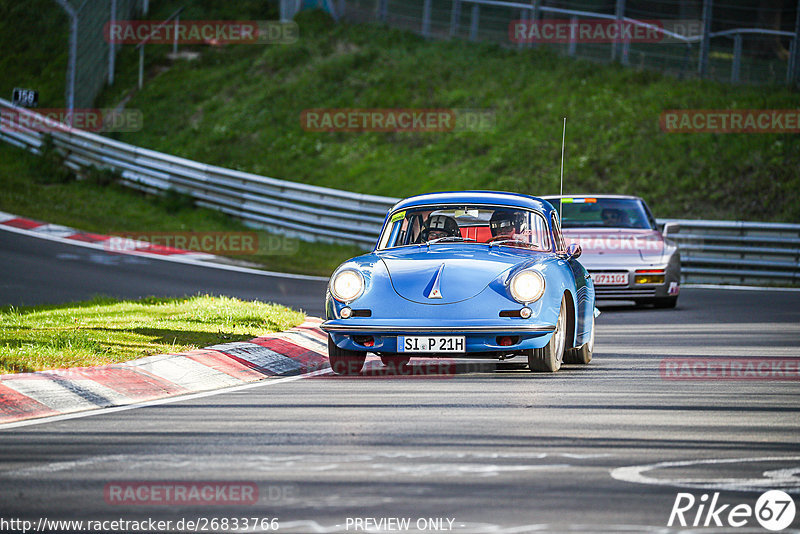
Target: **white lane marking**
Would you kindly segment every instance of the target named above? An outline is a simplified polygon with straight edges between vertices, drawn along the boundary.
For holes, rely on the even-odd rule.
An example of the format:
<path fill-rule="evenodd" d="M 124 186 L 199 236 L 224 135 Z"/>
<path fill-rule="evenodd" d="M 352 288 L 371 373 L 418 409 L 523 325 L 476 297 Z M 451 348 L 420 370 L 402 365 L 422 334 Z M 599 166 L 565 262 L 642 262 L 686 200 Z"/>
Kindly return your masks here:
<path fill-rule="evenodd" d="M 41 378 L 25 379 L 4 379 L 3 385 L 29 397 L 55 411 L 74 410 L 85 410 L 97 408 L 97 404 L 93 403 L 49 378 Z"/>
<path fill-rule="evenodd" d="M 683 487 L 697 489 L 716 489 L 734 491 L 762 491 L 767 488 L 774 489 L 780 489 L 788 493 L 800 493 L 800 478 L 796 476 L 798 469 L 794 468 L 769 471 L 764 472 L 764 478 L 710 478 L 706 479 L 696 478 L 681 478 L 677 479 L 657 478 L 645 475 L 644 473 L 660 469 L 667 469 L 675 467 L 687 467 L 709 465 L 762 462 L 795 462 L 800 461 L 800 456 L 787 456 L 785 457 L 762 457 L 711 459 L 664 462 L 652 464 L 621 467 L 612 469 L 610 473 L 614 479 L 626 482 L 662 486 Z"/>
<path fill-rule="evenodd" d="M 53 224 L 45 224 L 43 225 L 31 230 L 36 233 L 65 238 L 80 233 L 79 231 L 72 228 L 61 225 Z"/>
<path fill-rule="evenodd" d="M 272 277 L 301 280 L 328 281 L 330 277 L 325 277 L 276 272 L 225 264 L 200 261 L 175 255 L 168 256 L 135 251 L 122 251 L 114 253 L 145 257 L 151 259 L 191 265 L 236 272 Z M 105 244 L 84 242 L 36 232 L 0 224 L 0 229 L 11 232 L 70 245 L 83 247 L 108 252 Z"/>
<path fill-rule="evenodd" d="M 701 284 L 683 284 L 681 288 L 698 289 L 719 289 L 732 290 L 755 291 L 781 291 L 796 292 L 800 291 L 800 288 L 784 287 L 776 287 L 744 286 L 715 284 Z"/>
<path fill-rule="evenodd" d="M 377 462 L 366 467 L 377 472 L 381 477 L 405 475 L 415 477 L 431 477 L 439 479 L 443 477 L 456 477 L 467 476 L 471 478 L 486 477 L 494 477 L 506 473 L 513 473 L 535 471 L 561 470 L 575 467 L 570 464 L 515 465 L 506 465 L 479 463 L 459 463 L 444 462 L 440 463 L 405 463 L 383 464 Z"/>
<path fill-rule="evenodd" d="M 236 385 L 243 383 L 239 379 L 185 357 L 176 355 L 159 355 L 159 356 L 133 361 L 130 366 L 142 370 L 159 377 L 171 383 L 176 384 L 189 391 L 196 391 Z"/>
<path fill-rule="evenodd" d="M 27 476 L 42 473 L 54 473 L 86 467 L 102 462 L 111 462 L 120 463 L 126 459 L 126 455 L 114 455 L 112 456 L 89 457 L 76 460 L 62 461 L 38 465 L 9 471 L 0 473 L 4 476 Z"/>
<path fill-rule="evenodd" d="M 135 404 L 98 409 L 85 412 L 73 413 L 9 423 L 0 425 L 0 431 L 23 427 L 101 415 L 136 409 L 180 402 L 214 396 L 243 390 L 299 380 L 303 378 L 332 373 L 329 368 L 309 373 L 293 376 L 267 379 L 257 382 L 244 384 L 227 388 L 161 399 Z"/>
<path fill-rule="evenodd" d="M 228 458 L 217 455 L 191 454 L 121 454 L 94 456 L 77 459 L 62 460 L 4 471 L 0 471 L 0 476 L 27 476 L 39 473 L 54 473 L 72 470 L 102 464 L 118 474 L 126 472 L 141 472 L 155 468 L 181 468 L 185 475 L 201 475 L 209 470 L 222 469 L 229 473 L 261 471 L 273 473 L 282 472 L 299 474 L 341 470 L 351 472 L 361 464 L 368 464 L 361 469 L 368 469 L 405 474 L 406 469 L 425 469 L 432 466 L 436 471 L 460 470 L 467 474 L 490 476 L 505 471 L 514 471 L 560 469 L 579 466 L 561 463 L 532 463 L 547 458 L 563 457 L 566 453 L 505 453 L 498 456 L 494 453 L 370 453 L 338 455 L 333 463 L 330 458 L 316 454 L 287 454 L 255 455 L 249 454 L 237 455 L 237 466 L 231 466 Z M 489 464 L 486 459 L 516 460 L 513 464 Z M 423 464 L 414 461 L 419 459 L 429 460 Z M 446 473 L 457 477 L 462 473 Z M 386 460 L 392 460 L 393 464 L 387 464 Z M 461 462 L 452 462 L 457 458 Z"/>
<path fill-rule="evenodd" d="M 220 351 L 230 355 L 246 360 L 258 368 L 268 370 L 277 374 L 296 372 L 303 368 L 301 363 L 291 358 L 262 346 L 253 343 L 245 342 L 235 342 L 231 343 L 209 346 L 207 349 Z"/>

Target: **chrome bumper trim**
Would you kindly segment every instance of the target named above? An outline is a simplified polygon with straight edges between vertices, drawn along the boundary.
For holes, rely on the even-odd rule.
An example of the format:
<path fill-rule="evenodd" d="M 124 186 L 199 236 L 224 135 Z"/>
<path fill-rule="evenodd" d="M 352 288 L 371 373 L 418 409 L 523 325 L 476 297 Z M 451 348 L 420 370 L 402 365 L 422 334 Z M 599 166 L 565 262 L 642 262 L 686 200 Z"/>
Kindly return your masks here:
<path fill-rule="evenodd" d="M 352 332 L 356 333 L 369 332 L 377 332 L 390 334 L 425 333 L 439 333 L 444 332 L 456 334 L 483 333 L 519 333 L 523 332 L 540 333 L 550 333 L 555 330 L 555 326 L 539 325 L 496 326 L 450 327 L 441 326 L 421 327 L 398 327 L 374 325 L 331 325 L 324 322 L 319 326 L 323 331 L 330 332 Z"/>

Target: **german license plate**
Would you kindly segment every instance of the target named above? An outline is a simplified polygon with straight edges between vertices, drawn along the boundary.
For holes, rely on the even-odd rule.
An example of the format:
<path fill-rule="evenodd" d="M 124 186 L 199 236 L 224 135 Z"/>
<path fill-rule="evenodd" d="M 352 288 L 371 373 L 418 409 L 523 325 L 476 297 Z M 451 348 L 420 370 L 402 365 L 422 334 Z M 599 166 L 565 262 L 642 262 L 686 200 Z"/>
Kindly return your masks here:
<path fill-rule="evenodd" d="M 465 352 L 465 336 L 398 336 L 398 352 L 404 352 L 427 353 L 461 353 Z"/>
<path fill-rule="evenodd" d="M 593 273 L 592 278 L 596 285 L 628 285 L 628 273 Z"/>

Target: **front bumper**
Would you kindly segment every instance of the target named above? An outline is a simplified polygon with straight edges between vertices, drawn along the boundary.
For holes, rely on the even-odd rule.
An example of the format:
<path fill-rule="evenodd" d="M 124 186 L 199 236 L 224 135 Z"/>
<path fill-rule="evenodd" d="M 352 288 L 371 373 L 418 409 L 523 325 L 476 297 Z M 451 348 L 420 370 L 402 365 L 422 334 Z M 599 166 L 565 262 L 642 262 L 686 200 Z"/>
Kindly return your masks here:
<path fill-rule="evenodd" d="M 616 266 L 605 268 L 592 268 L 588 270 L 591 275 L 599 273 L 624 273 L 627 278 L 627 284 L 611 285 L 600 285 L 595 282 L 595 299 L 600 300 L 643 300 L 668 297 L 677 297 L 680 291 L 680 284 L 679 275 L 675 275 L 669 267 L 665 267 L 665 282 L 655 284 L 639 284 L 635 283 L 636 270 L 644 267 L 638 266 L 627 268 Z"/>
<path fill-rule="evenodd" d="M 323 322 L 320 328 L 330 334 L 333 341 L 339 348 L 356 351 L 398 353 L 398 336 L 433 335 L 465 336 L 465 353 L 510 352 L 544 347 L 549 341 L 556 326 L 528 323 L 510 324 L 480 324 L 469 322 L 447 322 L 440 321 L 435 324 L 427 325 L 409 320 L 386 322 L 358 322 L 351 319 L 336 319 Z M 516 342 L 510 345 L 500 345 L 497 338 L 502 336 L 510 337 Z M 358 342 L 355 338 L 369 337 L 373 344 L 368 346 Z M 446 353 L 451 357 L 458 357 L 460 353 Z M 437 356 L 432 353 L 427 353 L 421 356 Z"/>

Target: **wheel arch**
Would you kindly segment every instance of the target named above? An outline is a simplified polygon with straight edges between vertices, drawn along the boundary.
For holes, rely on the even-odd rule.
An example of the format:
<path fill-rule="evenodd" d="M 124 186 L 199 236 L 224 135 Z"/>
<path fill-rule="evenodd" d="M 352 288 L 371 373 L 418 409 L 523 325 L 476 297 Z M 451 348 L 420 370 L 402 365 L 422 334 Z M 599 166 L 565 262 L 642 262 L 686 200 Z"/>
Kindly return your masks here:
<path fill-rule="evenodd" d="M 565 289 L 564 293 L 567 309 L 567 333 L 565 347 L 566 350 L 576 347 L 576 321 L 577 317 L 576 312 L 577 309 L 574 297 L 569 289 Z"/>

